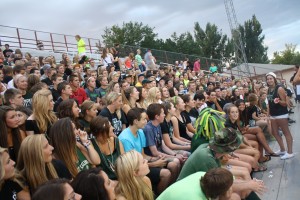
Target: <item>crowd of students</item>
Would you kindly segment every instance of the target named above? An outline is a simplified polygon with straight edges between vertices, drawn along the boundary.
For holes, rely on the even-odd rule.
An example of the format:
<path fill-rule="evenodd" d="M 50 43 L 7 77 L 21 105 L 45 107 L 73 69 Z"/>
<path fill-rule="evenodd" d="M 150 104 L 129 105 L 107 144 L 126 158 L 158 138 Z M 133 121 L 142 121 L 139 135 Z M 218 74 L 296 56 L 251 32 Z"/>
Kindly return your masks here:
<path fill-rule="evenodd" d="M 186 62 L 176 66 L 149 66 L 141 58 L 139 49 L 136 56 L 132 53 L 122 62 L 119 58 L 118 48 L 107 48 L 103 52 L 99 67 L 94 60 L 82 55 L 71 60 L 67 53 L 63 53 L 61 61 L 57 62 L 53 56 L 45 57 L 35 57 L 27 53 L 23 56 L 20 50 L 1 52 L 2 65 L 0 69 L 0 89 L 1 93 L 0 112 L 0 199 L 109 199 L 161 199 L 245 199 L 260 199 L 255 193 L 263 193 L 265 189 L 263 182 L 251 179 L 251 173 L 268 170 L 264 164 L 274 157 L 284 159 L 293 158 L 293 139 L 288 127 L 288 108 L 292 107 L 288 93 L 273 72 L 266 74 L 266 86 L 262 81 L 245 78 L 237 79 L 219 74 L 216 67 L 213 63 L 209 75 L 200 70 L 200 59 L 196 60 L 193 66 Z M 208 108 L 221 112 L 221 120 L 216 123 L 215 118 L 210 119 L 212 124 L 221 124 L 220 130 L 204 135 L 199 132 L 197 119 L 201 113 L 208 112 Z M 274 152 L 268 145 L 266 137 L 275 137 L 281 149 Z M 147 51 L 147 59 L 152 59 L 151 51 Z M 280 132 L 285 136 L 287 146 L 285 146 Z M 295 78 L 300 78 L 300 73 L 296 72 Z M 206 120 L 212 116 L 208 114 Z"/>

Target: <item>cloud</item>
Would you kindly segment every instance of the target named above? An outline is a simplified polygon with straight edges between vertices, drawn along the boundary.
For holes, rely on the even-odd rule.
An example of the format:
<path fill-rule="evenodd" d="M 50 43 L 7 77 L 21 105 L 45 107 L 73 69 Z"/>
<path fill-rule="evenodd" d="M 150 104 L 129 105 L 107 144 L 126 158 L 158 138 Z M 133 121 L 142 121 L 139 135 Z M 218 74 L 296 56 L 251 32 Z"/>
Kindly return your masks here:
<path fill-rule="evenodd" d="M 217 0 L 200 0 L 202 1 L 190 0 L 185 1 L 179 0 L 168 1 L 160 0 L 147 1 L 133 0 L 122 1 L 88 0 L 54 0 L 50 1 L 20 0 L 9 0 L 1 3 L 3 8 L 1 12 L 0 24 L 37 30 L 67 34 L 72 35 L 78 34 L 87 37 L 93 37 L 101 39 L 101 35 L 105 27 L 109 27 L 116 24 L 122 25 L 123 22 L 136 21 L 154 27 L 160 38 L 166 39 L 174 32 L 180 34 L 188 31 L 193 32 L 194 22 L 198 22 L 204 29 L 207 22 L 216 24 L 223 33 L 230 35 L 230 30 L 223 1 Z M 262 26 L 265 37 L 265 44 L 269 46 L 268 53 L 270 57 L 274 51 L 278 51 L 284 49 L 284 43 L 300 44 L 299 38 L 296 34 L 299 32 L 300 6 L 300 1 L 296 0 L 285 1 L 263 0 L 242 0 L 244 1 L 233 0 L 234 5 L 238 22 L 243 24 L 245 20 L 249 20 L 255 14 Z M 8 30 L 1 30 L 2 33 Z"/>

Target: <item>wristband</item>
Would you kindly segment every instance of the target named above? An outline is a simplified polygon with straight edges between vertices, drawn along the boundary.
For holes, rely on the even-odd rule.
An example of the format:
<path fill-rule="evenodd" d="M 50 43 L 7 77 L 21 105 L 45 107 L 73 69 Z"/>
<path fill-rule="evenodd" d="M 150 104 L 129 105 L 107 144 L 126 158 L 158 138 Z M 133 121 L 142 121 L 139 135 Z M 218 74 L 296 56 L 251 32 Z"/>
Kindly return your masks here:
<path fill-rule="evenodd" d="M 91 143 L 89 139 L 87 142 L 83 143 L 83 145 L 88 151 L 88 147 L 89 147 Z"/>

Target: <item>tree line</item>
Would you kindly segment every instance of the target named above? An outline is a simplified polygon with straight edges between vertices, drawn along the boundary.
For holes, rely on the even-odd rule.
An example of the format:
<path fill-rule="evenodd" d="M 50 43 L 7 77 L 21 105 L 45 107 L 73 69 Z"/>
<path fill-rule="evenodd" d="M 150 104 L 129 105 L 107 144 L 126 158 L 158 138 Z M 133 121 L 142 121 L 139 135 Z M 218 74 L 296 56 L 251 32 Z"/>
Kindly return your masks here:
<path fill-rule="evenodd" d="M 158 35 L 155 31 L 155 27 L 151 27 L 140 22 L 131 22 L 123 22 L 122 26 L 114 25 L 110 27 L 106 27 L 102 36 L 105 45 L 109 45 L 117 43 L 125 45 L 136 46 L 180 53 L 216 59 L 229 58 L 234 56 L 234 48 L 232 39 L 221 31 L 217 25 L 208 22 L 204 28 L 197 22 L 194 23 L 194 31 L 190 32 L 188 31 L 179 35 L 175 32 L 167 39 L 158 38 Z M 262 35 L 262 28 L 260 23 L 254 14 L 251 19 L 247 20 L 244 24 L 239 26 L 239 30 L 241 34 L 247 57 L 248 62 L 263 63 L 268 63 L 267 50 L 268 49 L 264 44 L 264 35 Z"/>

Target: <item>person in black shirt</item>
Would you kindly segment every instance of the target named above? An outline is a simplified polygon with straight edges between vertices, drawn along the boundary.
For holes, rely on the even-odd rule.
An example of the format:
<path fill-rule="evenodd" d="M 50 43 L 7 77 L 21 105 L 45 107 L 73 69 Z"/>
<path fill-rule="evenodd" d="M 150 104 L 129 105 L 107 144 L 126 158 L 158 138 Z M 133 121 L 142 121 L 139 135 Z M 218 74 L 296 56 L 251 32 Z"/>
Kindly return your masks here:
<path fill-rule="evenodd" d="M 122 104 L 123 106 L 122 100 L 122 96 L 120 93 L 112 92 L 106 95 L 106 97 L 108 106 L 106 108 L 102 109 L 99 115 L 104 116 L 102 117 L 107 117 L 110 122 L 114 128 L 114 132 L 116 135 L 117 136 L 126 128 L 127 120 L 125 115 L 121 108 Z"/>
<path fill-rule="evenodd" d="M 63 82 L 63 77 L 61 75 L 55 74 L 53 76 L 52 74 L 51 80 L 53 83 L 53 87 L 54 88 L 50 89 L 52 93 L 53 99 L 54 102 L 58 101 L 57 100 L 60 96 L 60 95 L 57 88 L 59 83 Z"/>
<path fill-rule="evenodd" d="M 5 51 L 4 49 L 3 53 L 6 59 L 7 58 L 13 53 L 13 50 L 9 49 L 9 44 L 5 44 Z"/>
<path fill-rule="evenodd" d="M 3 148 L 0 147 L 0 172 L 1 176 L 0 183 L 0 199 L 3 200 L 28 199 L 30 199 L 30 195 L 28 191 L 26 191 L 26 188 L 18 178 L 16 178 L 16 173 L 18 173 L 15 169 L 14 167 L 15 163 L 13 160 L 11 160 L 7 149 Z"/>

